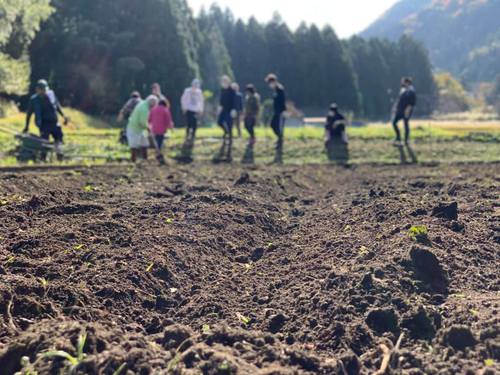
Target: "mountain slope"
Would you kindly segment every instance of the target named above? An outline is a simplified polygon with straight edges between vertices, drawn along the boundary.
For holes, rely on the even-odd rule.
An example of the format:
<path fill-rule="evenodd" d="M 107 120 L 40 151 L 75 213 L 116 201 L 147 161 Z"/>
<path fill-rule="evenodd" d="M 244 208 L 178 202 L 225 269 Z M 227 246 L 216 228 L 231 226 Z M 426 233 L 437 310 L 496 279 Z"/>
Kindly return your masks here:
<path fill-rule="evenodd" d="M 490 80 L 500 73 L 500 0 L 403 0 L 398 3 L 361 34 L 365 37 L 381 37 L 395 40 L 404 34 L 410 34 L 418 40 L 422 41 L 429 50 L 432 61 L 436 68 L 449 71 L 468 81 L 481 81 Z"/>

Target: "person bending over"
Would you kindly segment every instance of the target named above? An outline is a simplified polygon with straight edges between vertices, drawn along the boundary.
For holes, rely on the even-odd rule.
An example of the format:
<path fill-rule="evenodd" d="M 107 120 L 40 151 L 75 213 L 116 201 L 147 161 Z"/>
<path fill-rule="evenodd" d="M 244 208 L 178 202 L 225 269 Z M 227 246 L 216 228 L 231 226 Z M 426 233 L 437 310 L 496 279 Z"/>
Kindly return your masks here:
<path fill-rule="evenodd" d="M 348 144 L 346 129 L 346 120 L 344 116 L 340 112 L 336 103 L 330 104 L 328 115 L 326 120 L 325 133 L 325 139 L 327 146 L 330 141 L 335 140 L 340 140 L 343 144 Z"/>
<path fill-rule="evenodd" d="M 137 105 L 129 119 L 127 127 L 127 138 L 129 146 L 131 150 L 131 158 L 132 162 L 136 162 L 138 158 L 147 159 L 147 150 L 149 146 L 149 116 L 151 109 L 155 107 L 158 103 L 158 98 L 151 94 L 146 100 L 142 101 Z"/>

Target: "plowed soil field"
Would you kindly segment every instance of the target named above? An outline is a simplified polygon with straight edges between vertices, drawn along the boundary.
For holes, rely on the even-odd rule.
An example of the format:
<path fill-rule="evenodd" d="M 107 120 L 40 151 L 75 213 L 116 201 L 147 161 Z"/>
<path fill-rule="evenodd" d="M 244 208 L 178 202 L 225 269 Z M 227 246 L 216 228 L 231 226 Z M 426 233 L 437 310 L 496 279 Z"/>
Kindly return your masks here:
<path fill-rule="evenodd" d="M 101 167 L 66 170 L 0 171 L 0 374 L 66 374 L 71 366 L 76 374 L 462 374 L 493 374 L 500 369 L 500 164 L 335 167 L 326 165 L 245 167 L 226 165 L 195 164 L 188 166 Z M 53 350 L 65 351 L 74 361 L 53 354 Z"/>

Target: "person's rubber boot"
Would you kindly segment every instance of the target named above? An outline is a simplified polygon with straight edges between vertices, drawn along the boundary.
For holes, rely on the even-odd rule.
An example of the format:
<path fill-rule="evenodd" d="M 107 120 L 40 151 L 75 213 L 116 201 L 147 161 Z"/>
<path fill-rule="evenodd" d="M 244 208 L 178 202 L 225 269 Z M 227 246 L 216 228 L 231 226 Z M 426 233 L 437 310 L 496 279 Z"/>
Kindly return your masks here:
<path fill-rule="evenodd" d="M 166 161 L 164 155 L 160 152 L 158 152 L 156 158 L 160 166 L 164 166 L 166 165 Z"/>

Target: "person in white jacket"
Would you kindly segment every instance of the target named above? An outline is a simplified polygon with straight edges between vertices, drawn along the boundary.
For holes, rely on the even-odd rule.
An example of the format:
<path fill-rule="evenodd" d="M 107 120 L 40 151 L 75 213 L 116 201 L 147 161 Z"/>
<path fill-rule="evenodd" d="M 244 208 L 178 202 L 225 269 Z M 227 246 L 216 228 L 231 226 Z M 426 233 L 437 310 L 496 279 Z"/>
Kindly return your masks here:
<path fill-rule="evenodd" d="M 203 93 L 201 89 L 201 84 L 199 80 L 195 79 L 192 83 L 191 87 L 185 89 L 181 99 L 181 104 L 182 110 L 186 118 L 187 129 L 186 130 L 186 140 L 194 141 L 196 132 L 198 125 L 198 119 L 202 114 L 204 110 L 204 98 Z"/>

